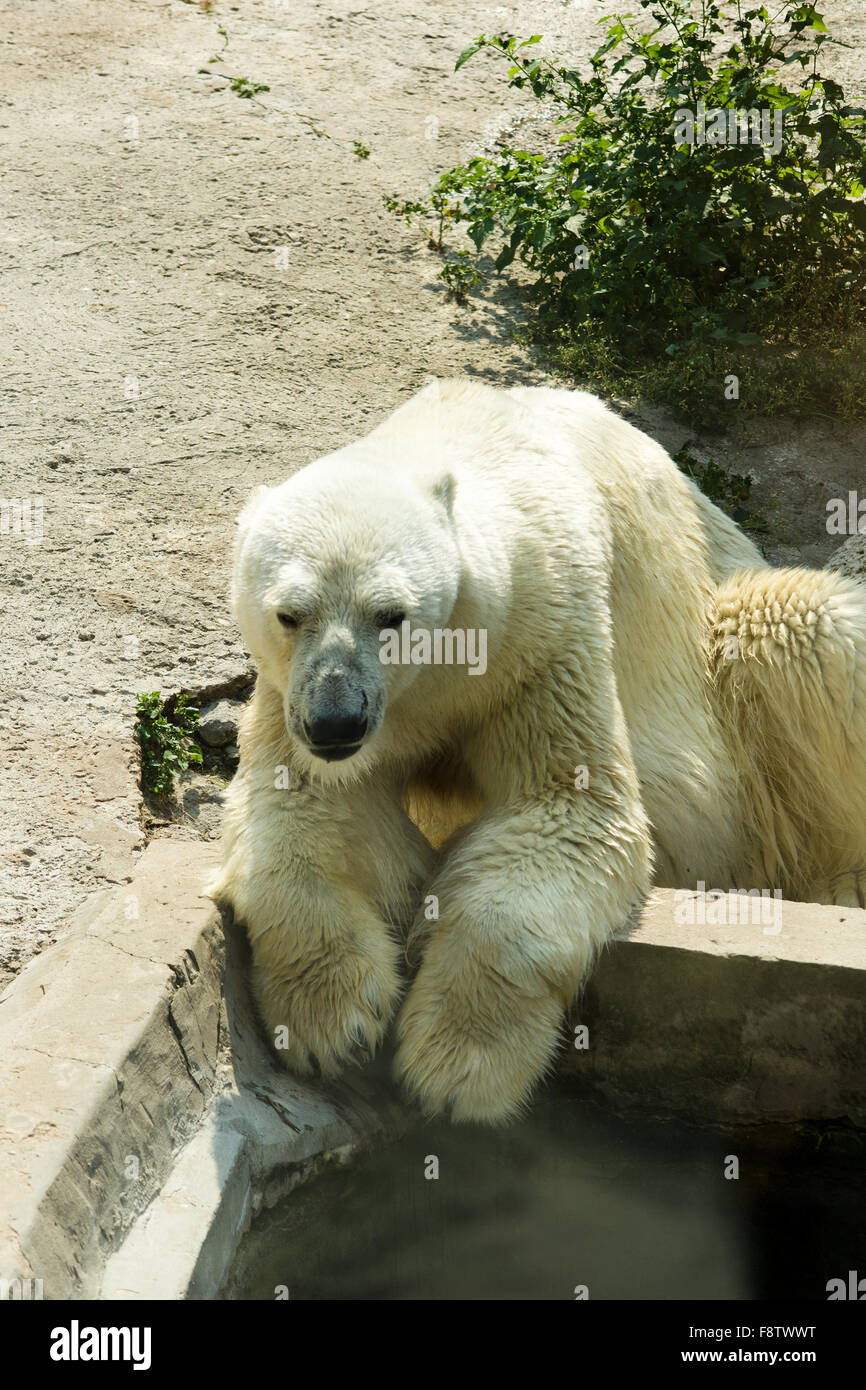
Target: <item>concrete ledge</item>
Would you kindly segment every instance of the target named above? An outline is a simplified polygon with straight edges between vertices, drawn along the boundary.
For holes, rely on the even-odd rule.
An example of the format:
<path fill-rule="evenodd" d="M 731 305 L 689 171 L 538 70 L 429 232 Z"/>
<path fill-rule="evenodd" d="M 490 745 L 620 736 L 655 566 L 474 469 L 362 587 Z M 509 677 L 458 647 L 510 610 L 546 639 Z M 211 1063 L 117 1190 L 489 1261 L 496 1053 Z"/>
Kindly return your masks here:
<path fill-rule="evenodd" d="M 562 1070 L 608 1104 L 696 1121 L 761 1127 L 773 1124 L 866 1128 L 866 910 L 788 902 L 779 903 L 781 931 L 758 924 L 689 925 L 679 920 L 689 904 L 669 890 L 653 893 L 638 922 L 605 952 L 585 990 L 576 1018 L 590 1030 L 586 1049 L 572 1048 Z"/>
<path fill-rule="evenodd" d="M 224 924 L 202 891 L 217 851 L 202 842 L 159 840 L 142 855 L 133 883 L 88 901 L 67 938 L 31 963 L 0 998 L 0 1046 L 5 1064 L 0 1093 L 0 1278 L 42 1279 L 45 1298 L 212 1298 L 218 1295 L 241 1237 L 256 1211 L 322 1171 L 403 1133 L 412 1119 L 389 1085 L 387 1055 L 333 1087 L 305 1085 L 278 1069 L 260 1033 L 248 998 L 247 944 L 241 930 Z M 866 911 L 784 903 L 779 935 L 757 926 L 686 926 L 673 892 L 654 893 L 638 924 L 606 950 L 586 990 L 577 1016 L 589 1029 L 589 1047 L 569 1050 L 560 1070 L 610 1106 L 728 1125 L 812 1125 L 866 1131 Z"/>
<path fill-rule="evenodd" d="M 349 1072 L 339 1085 L 310 1086 L 289 1076 L 275 1062 L 259 1030 L 248 989 L 248 948 L 244 934 L 230 923 L 226 930 L 227 953 L 225 987 L 226 1047 L 221 1063 L 222 1083 L 198 1132 L 184 1148 L 163 1187 L 116 1254 L 106 1264 L 99 1296 L 103 1299 L 213 1299 L 219 1294 L 242 1236 L 256 1213 L 326 1169 L 347 1164 L 375 1144 L 386 1144 L 404 1132 L 410 1120 L 391 1087 L 385 1056 L 362 1071 Z"/>
<path fill-rule="evenodd" d="M 0 1051 L 5 1063 L 0 1099 L 0 1272 L 11 1278 L 10 1263 L 43 1280 L 49 1297 L 93 1296 L 100 1263 L 147 1201 L 159 1190 L 178 1147 L 196 1130 L 213 1089 L 219 1034 L 222 941 L 212 906 L 201 897 L 201 862 L 189 864 L 188 846 L 162 841 L 150 846 L 131 885 L 98 895 L 83 907 L 69 936 L 29 964 L 0 999 Z"/>
<path fill-rule="evenodd" d="M 277 1070 L 252 1022 L 240 966 L 224 994 L 225 940 L 222 921 L 202 889 L 215 863 L 213 846 L 159 839 L 147 848 L 131 884 L 88 900 L 66 939 L 31 962 L 0 998 L 0 1053 L 4 1061 L 0 1102 L 0 1278 L 41 1278 L 46 1299 L 99 1297 L 106 1267 L 144 1213 L 150 1230 L 155 1215 L 176 1214 L 170 1241 L 159 1246 L 156 1268 L 167 1267 L 158 1293 L 153 1258 L 139 1267 L 139 1284 L 113 1263 L 109 1296 L 168 1297 L 212 1295 L 221 1264 L 216 1252 L 220 1211 L 239 1239 L 254 1177 L 259 1201 L 270 1183 L 277 1191 L 335 1151 L 334 1161 L 397 1124 L 398 1112 L 371 1077 L 324 1092 L 303 1086 Z M 243 953 L 241 934 L 232 932 L 229 949 Z M 290 1175 L 280 1186 L 273 1173 L 283 1166 Z M 186 1163 L 173 1173 L 179 1154 Z"/>

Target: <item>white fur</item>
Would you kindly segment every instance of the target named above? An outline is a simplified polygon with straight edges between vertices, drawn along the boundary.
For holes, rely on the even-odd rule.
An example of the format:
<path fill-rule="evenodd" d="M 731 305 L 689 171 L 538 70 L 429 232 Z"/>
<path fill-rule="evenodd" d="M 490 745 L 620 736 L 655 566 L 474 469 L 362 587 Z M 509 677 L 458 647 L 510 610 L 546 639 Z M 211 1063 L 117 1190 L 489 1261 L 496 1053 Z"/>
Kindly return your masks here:
<path fill-rule="evenodd" d="M 783 889 L 786 894 L 862 902 L 866 865 L 866 586 L 830 572 L 768 570 L 752 543 L 684 477 L 660 447 L 585 393 L 434 382 L 369 435 L 251 499 L 241 519 L 234 587 L 235 612 L 261 674 L 241 731 L 241 763 L 227 800 L 224 867 L 217 890 L 249 929 L 261 1012 L 268 1030 L 287 1029 L 288 1046 L 277 1053 L 292 1069 L 334 1071 L 359 1048 L 369 1053 L 380 1041 L 403 993 L 397 930 L 409 932 L 421 964 L 399 1010 L 397 1072 L 429 1112 L 449 1109 L 456 1119 L 495 1121 L 516 1112 L 556 1052 L 561 1019 L 600 947 L 638 908 L 650 886 Z M 381 666 L 373 611 L 404 604 L 415 626 L 487 629 L 488 666 L 482 678 L 456 666 Z M 342 762 L 322 762 L 303 741 L 303 713 L 323 670 L 339 681 L 349 671 L 368 697 L 371 732 L 358 753 Z M 282 630 L 275 613 L 289 605 L 307 615 L 296 638 Z M 588 786 L 574 786 L 579 767 L 588 769 Z"/>

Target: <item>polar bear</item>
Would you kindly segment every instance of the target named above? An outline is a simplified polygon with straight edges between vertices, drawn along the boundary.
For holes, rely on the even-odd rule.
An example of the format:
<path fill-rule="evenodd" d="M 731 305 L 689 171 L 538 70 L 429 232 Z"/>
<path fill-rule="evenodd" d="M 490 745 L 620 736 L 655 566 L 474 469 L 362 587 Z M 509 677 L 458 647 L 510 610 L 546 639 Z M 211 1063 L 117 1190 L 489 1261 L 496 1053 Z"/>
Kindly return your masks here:
<path fill-rule="evenodd" d="M 866 584 L 828 571 L 769 569 L 751 541 L 682 474 L 661 447 L 588 394 L 548 388 L 498 390 L 473 380 L 433 382 L 366 436 L 252 496 L 240 519 L 233 587 L 234 613 L 259 670 L 255 693 L 242 721 L 240 766 L 227 798 L 223 868 L 215 890 L 249 931 L 259 1008 L 279 1058 L 296 1071 L 328 1074 L 376 1048 L 396 1013 L 396 1073 L 427 1112 L 493 1124 L 517 1113 L 558 1050 L 562 1018 L 600 948 L 638 910 L 650 886 L 781 889 L 787 896 L 862 905 L 866 881 Z"/>

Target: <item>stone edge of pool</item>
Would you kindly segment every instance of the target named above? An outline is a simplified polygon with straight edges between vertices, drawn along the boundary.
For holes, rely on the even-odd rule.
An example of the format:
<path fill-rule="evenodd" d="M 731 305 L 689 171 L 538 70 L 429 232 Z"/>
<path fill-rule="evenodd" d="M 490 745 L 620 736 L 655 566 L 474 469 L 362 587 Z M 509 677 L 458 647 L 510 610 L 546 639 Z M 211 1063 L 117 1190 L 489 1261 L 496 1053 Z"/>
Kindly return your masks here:
<path fill-rule="evenodd" d="M 215 846 L 166 838 L 149 844 L 130 883 L 99 893 L 85 903 L 64 940 L 31 961 L 0 997 L 0 1280 L 41 1280 L 44 1298 L 163 1299 L 215 1297 L 253 1214 L 318 1173 L 405 1132 L 413 1120 L 387 1082 L 387 1066 L 375 1065 L 334 1086 L 303 1084 L 277 1069 L 257 1029 L 242 968 L 246 948 L 240 931 L 224 924 L 202 889 L 215 862 Z M 713 1123 L 841 1125 L 866 1130 L 866 910 L 786 902 L 745 908 L 663 890 L 654 893 L 636 924 L 603 953 L 571 1021 L 575 1045 L 562 1054 L 561 1073 L 604 1101 Z"/>
<path fill-rule="evenodd" d="M 588 983 L 571 1023 L 585 1026 L 588 1036 L 576 1034 L 560 1069 L 604 1103 L 622 1109 L 639 1106 L 646 1115 L 669 1116 L 756 1132 L 778 1124 L 831 1134 L 845 1147 L 866 1140 L 866 910 L 775 900 L 770 904 L 727 893 L 714 902 L 706 896 L 658 890 L 652 894 L 637 924 L 604 954 Z"/>

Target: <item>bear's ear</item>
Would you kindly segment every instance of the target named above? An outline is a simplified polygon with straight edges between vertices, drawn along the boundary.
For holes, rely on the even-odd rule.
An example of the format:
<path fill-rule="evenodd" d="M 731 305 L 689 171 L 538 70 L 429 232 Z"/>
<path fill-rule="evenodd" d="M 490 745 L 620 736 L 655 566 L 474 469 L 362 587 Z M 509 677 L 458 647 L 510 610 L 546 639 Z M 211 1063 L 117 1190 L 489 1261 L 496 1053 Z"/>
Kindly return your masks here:
<path fill-rule="evenodd" d="M 273 490 L 263 484 L 254 489 L 248 498 L 238 518 L 237 527 L 236 544 L 239 550 L 247 534 L 263 497 Z"/>
<path fill-rule="evenodd" d="M 456 479 L 452 473 L 445 473 L 436 479 L 431 488 L 431 495 L 444 506 L 449 518 L 453 518 L 453 507 L 456 490 Z"/>

